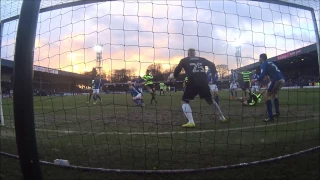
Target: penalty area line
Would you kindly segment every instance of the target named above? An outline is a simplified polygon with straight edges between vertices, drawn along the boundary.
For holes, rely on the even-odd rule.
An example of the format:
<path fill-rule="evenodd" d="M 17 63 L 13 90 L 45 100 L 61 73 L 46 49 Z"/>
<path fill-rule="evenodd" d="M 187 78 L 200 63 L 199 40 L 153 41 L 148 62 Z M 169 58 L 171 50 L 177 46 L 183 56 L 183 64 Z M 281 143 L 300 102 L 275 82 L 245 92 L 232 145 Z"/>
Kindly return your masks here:
<path fill-rule="evenodd" d="M 220 129 L 214 130 L 216 129 L 208 130 L 202 130 L 190 131 L 188 130 L 184 131 L 156 132 L 95 132 L 81 131 L 77 131 L 69 130 L 71 131 L 65 130 L 56 130 L 40 129 L 36 129 L 36 131 L 45 132 L 50 132 L 72 134 L 76 134 L 78 133 L 83 134 L 102 135 L 163 135 L 182 134 L 188 134 L 205 133 L 216 132 L 235 131 L 250 129 L 261 128 L 283 125 L 291 124 L 308 121 L 315 120 L 319 117 L 316 117 L 312 118 L 301 120 L 292 121 L 280 123 L 276 123 L 263 125 L 252 126 L 240 127 L 236 128 Z"/>

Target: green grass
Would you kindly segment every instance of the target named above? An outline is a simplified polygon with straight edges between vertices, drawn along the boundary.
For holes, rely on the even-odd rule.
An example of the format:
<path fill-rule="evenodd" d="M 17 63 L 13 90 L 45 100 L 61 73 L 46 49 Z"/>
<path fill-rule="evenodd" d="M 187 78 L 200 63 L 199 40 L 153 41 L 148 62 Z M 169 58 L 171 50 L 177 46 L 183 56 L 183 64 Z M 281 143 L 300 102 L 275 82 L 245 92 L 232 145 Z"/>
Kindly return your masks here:
<path fill-rule="evenodd" d="M 265 109 L 263 103 L 253 107 L 244 107 L 237 101 L 229 101 L 228 92 L 220 92 L 221 107 L 225 115 L 229 119 L 229 123 L 222 123 L 214 115 L 211 108 L 203 101 L 197 99 L 191 103 L 197 128 L 191 129 L 184 129 L 180 127 L 186 120 L 181 110 L 181 93 L 179 92 L 164 96 L 157 96 L 159 103 L 155 105 L 148 105 L 150 94 L 145 94 L 146 107 L 142 109 L 138 107 L 134 107 L 129 96 L 119 94 L 115 95 L 110 94 L 102 96 L 104 102 L 100 105 L 86 104 L 87 96 L 51 97 L 34 97 L 35 120 L 39 153 L 40 159 L 52 162 L 55 159 L 68 159 L 72 165 L 107 168 L 132 169 L 138 170 L 145 169 L 170 169 L 201 168 L 255 161 L 287 154 L 314 147 L 319 145 L 319 97 L 320 91 L 316 89 L 301 89 L 297 90 L 283 90 L 280 94 L 280 102 L 281 116 L 273 122 L 267 123 L 262 121 L 265 117 Z M 17 154 L 14 129 L 12 103 L 12 99 L 4 99 L 3 106 L 6 126 L 1 128 L 1 151 Z M 62 175 L 57 175 L 55 179 L 64 179 Z M 65 171 L 52 168 L 54 172 Z"/>

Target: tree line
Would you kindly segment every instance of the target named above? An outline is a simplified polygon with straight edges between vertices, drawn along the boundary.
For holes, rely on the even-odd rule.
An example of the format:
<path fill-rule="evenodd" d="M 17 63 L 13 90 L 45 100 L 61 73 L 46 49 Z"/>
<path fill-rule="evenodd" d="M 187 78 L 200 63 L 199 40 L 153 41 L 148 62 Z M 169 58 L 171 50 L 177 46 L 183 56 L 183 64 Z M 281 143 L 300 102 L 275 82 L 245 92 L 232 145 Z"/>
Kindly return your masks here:
<path fill-rule="evenodd" d="M 106 73 L 105 72 L 101 75 L 107 81 L 113 83 L 121 83 L 136 79 L 139 75 L 136 70 L 136 69 L 133 68 L 129 69 L 123 68 L 121 69 L 115 69 L 110 71 Z M 147 70 L 150 70 L 150 72 L 154 78 L 153 80 L 156 81 L 166 81 L 170 73 L 172 73 L 177 66 L 178 65 L 171 65 L 170 68 L 163 68 L 162 64 L 154 63 L 156 64 L 152 64 L 147 67 Z M 227 65 L 217 65 L 216 68 L 219 74 L 220 78 L 224 78 L 228 76 L 228 69 Z M 97 76 L 98 74 L 96 68 L 93 68 L 92 71 L 86 72 L 85 71 L 84 75 L 90 76 L 93 78 Z M 183 81 L 186 76 L 184 71 L 183 70 L 179 76 L 178 76 L 177 80 L 179 81 Z M 146 74 L 146 72 L 143 73 Z"/>

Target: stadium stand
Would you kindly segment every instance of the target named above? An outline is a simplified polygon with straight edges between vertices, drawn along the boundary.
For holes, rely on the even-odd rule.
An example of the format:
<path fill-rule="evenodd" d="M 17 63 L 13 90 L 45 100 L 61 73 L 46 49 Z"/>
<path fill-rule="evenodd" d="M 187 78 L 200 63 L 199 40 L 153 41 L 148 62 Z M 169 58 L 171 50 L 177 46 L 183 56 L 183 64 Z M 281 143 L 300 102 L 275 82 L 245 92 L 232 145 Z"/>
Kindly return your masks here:
<path fill-rule="evenodd" d="M 320 81 L 318 66 L 316 44 L 313 44 L 308 46 L 276 56 L 268 59 L 268 61 L 271 61 L 275 63 L 283 73 L 286 79 L 286 84 L 284 85 L 288 87 L 293 86 L 318 86 Z M 257 62 L 240 68 L 235 71 L 240 72 L 246 70 L 250 71 L 255 69 L 260 66 L 257 59 Z"/>
<path fill-rule="evenodd" d="M 34 80 L 33 84 L 34 88 L 34 95 L 39 96 L 39 95 L 43 96 L 52 95 L 66 95 L 76 93 L 84 93 L 88 92 L 88 87 L 90 87 L 91 76 L 88 76 L 74 73 L 53 69 L 38 66 L 34 66 Z M 12 95 L 12 82 L 13 68 L 14 62 L 10 60 L 1 59 L 2 77 L 1 81 L 2 91 L 3 97 L 7 97 Z M 83 88 L 80 88 L 79 85 L 82 85 Z"/>

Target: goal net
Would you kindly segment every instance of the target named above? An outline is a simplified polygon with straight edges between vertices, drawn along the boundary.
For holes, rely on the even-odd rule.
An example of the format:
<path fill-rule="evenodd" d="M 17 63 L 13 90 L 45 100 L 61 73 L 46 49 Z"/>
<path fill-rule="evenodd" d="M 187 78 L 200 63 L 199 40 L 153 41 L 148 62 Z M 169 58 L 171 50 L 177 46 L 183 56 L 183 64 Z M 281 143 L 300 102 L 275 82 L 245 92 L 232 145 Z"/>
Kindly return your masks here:
<path fill-rule="evenodd" d="M 253 1 L 91 1 L 62 1 L 43 1 L 39 15 L 34 52 L 34 98 L 35 127 L 40 159 L 43 163 L 52 163 L 57 159 L 69 160 L 70 167 L 91 170 L 120 172 L 124 170 L 131 172 L 141 172 L 169 170 L 180 172 L 196 171 L 202 168 L 216 168 L 248 165 L 243 163 L 271 161 L 319 147 L 319 54 L 319 30 L 316 26 L 319 21 L 319 5 L 314 1 L 291 1 L 304 6 L 289 6 Z M 20 14 L 21 1 L 1 1 L 1 117 L 1 152 L 16 155 L 15 133 L 13 111 L 12 83 L 14 72 L 15 41 L 18 22 L 14 17 Z M 168 76 L 173 73 L 182 58 L 187 57 L 189 48 L 195 49 L 196 55 L 205 58 L 215 64 L 218 74 L 218 79 L 214 84 L 219 91 L 212 90 L 212 99 L 216 101 L 228 122 L 223 122 L 219 117 L 219 113 L 198 96 L 190 103 L 195 127 L 191 128 L 182 127 L 190 118 L 191 110 L 185 111 L 186 104 L 181 106 L 181 100 L 188 84 L 184 69 L 174 81 L 168 81 Z M 278 98 L 280 115 L 275 117 L 269 122 L 264 121 L 267 117 L 265 102 L 270 81 L 266 80 L 259 83 L 252 82 L 245 88 L 259 96 L 259 101 L 250 107 L 250 92 L 246 93 L 241 89 L 243 82 L 237 79 L 240 86 L 231 87 L 232 77 L 231 69 L 240 77 L 245 72 L 250 72 L 250 79 L 255 74 L 260 75 L 259 55 L 266 53 L 269 62 L 273 62 L 282 73 L 285 81 L 284 87 L 279 91 Z M 313 17 L 310 7 L 315 8 L 317 21 Z M 136 90 L 129 86 L 128 81 L 132 82 Z M 153 79 L 148 79 L 146 75 L 151 75 Z M 279 110 L 273 107 L 274 114 Z"/>

